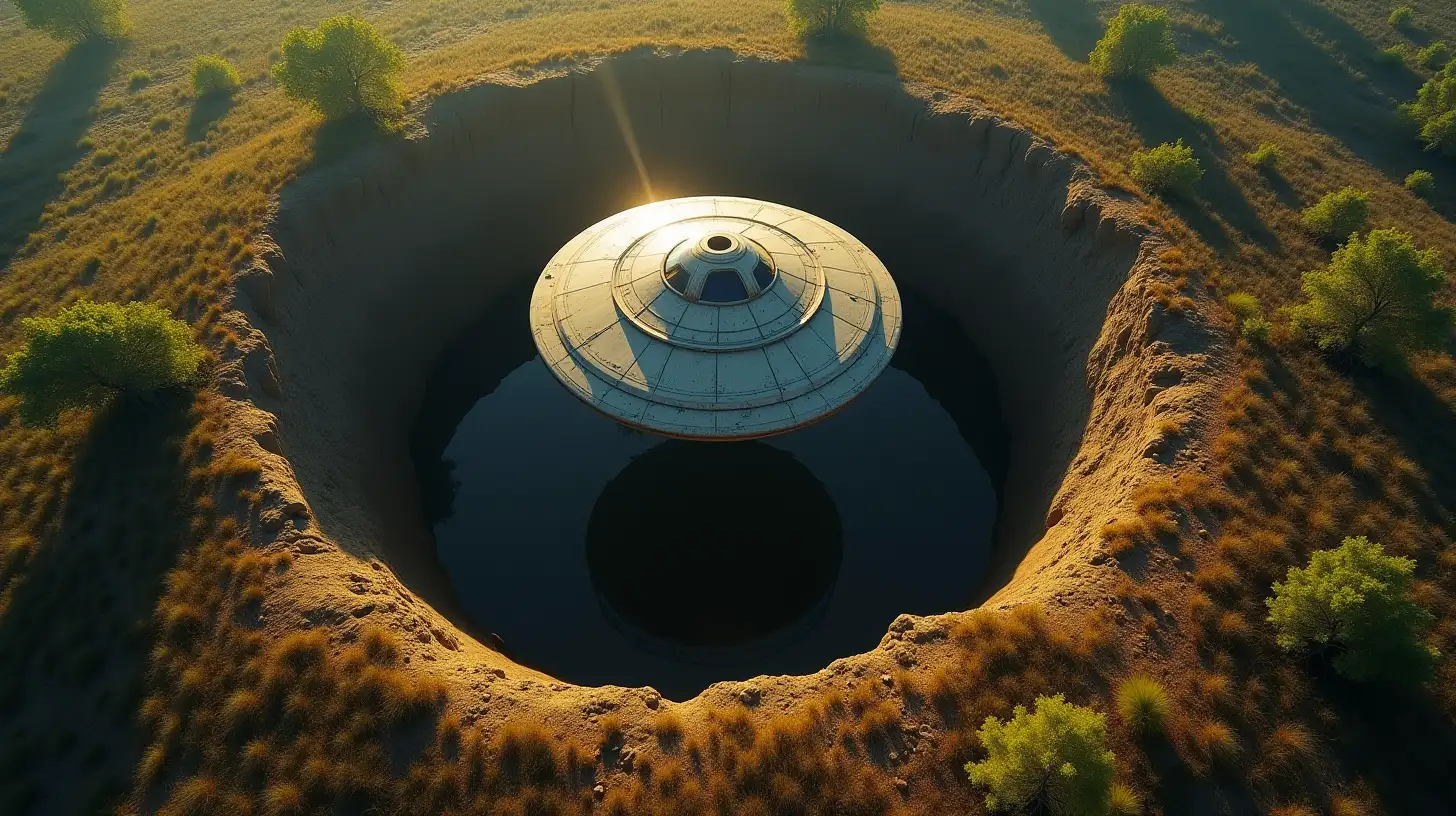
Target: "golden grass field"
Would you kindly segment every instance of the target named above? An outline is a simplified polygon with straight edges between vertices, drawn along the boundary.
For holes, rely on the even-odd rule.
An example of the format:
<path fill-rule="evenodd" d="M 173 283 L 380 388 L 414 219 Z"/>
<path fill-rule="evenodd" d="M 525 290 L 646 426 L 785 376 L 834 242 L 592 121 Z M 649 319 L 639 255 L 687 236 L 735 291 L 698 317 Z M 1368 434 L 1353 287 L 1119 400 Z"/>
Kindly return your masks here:
<path fill-rule="evenodd" d="M 601 745 L 564 745 L 539 728 L 481 736 L 447 717 L 430 718 L 440 691 L 412 680 L 384 632 L 336 656 L 304 634 L 276 643 L 231 622 L 287 565 L 248 551 L 216 497 L 247 494 L 257 464 L 210 456 L 219 416 L 207 393 L 145 412 L 124 404 L 102 417 L 71 416 L 58 430 L 21 428 L 12 403 L 0 410 L 0 812 L 296 813 L 343 801 L 348 812 L 880 813 L 900 806 L 896 783 L 864 758 L 877 745 L 892 745 L 900 714 L 868 687 L 765 727 L 725 714 L 701 737 L 597 804 L 583 786 Z M 1448 353 L 1417 358 L 1409 375 L 1376 375 L 1331 362 L 1277 327 L 1268 346 L 1239 345 L 1242 384 L 1226 395 L 1214 447 L 1220 469 L 1198 485 L 1155 485 L 1108 533 L 1126 547 L 1155 545 L 1168 517 L 1217 521 L 1217 556 L 1199 564 L 1191 599 L 1127 579 L 1122 593 L 1137 616 L 1171 615 L 1199 647 L 1190 664 L 1141 667 L 1118 649 L 1103 620 L 1071 633 L 1052 630 L 1034 610 L 979 617 L 954 635 L 966 654 L 960 671 L 901 679 L 944 719 L 946 737 L 911 763 L 934 814 L 983 809 L 959 767 L 976 754 L 975 724 L 1049 690 L 1110 710 L 1110 688 L 1137 668 L 1157 672 L 1175 700 L 1167 745 L 1149 746 L 1114 726 L 1120 768 L 1152 812 L 1182 813 L 1194 800 L 1225 812 L 1338 813 L 1415 812 L 1422 790 L 1447 792 L 1456 728 L 1456 369 Z M 25 28 L 7 3 L 0 16 L 0 355 L 17 348 L 20 320 L 78 300 L 157 300 L 191 323 L 215 351 L 231 342 L 217 320 L 228 275 L 248 263 L 271 197 L 315 160 L 316 116 L 284 97 L 266 74 L 288 29 L 349 11 L 369 19 L 406 51 L 408 110 L 486 74 L 650 45 L 804 57 L 777 0 L 413 0 L 357 4 L 300 0 L 135 0 L 130 38 L 116 47 L 70 49 Z M 1370 190 L 1374 225 L 1400 227 L 1456 265 L 1456 162 L 1422 150 L 1394 125 L 1394 106 L 1414 95 L 1423 71 L 1379 62 L 1377 52 L 1409 38 L 1388 25 L 1389 6 L 1367 0 L 1170 0 L 1183 59 L 1144 87 L 1106 84 L 1084 62 L 1116 3 L 1069 0 L 888 3 L 870 25 L 871 48 L 815 54 L 945 88 L 975 99 L 1088 160 L 1113 184 L 1133 187 L 1124 168 L 1134 149 L 1183 138 L 1207 168 L 1197 202 L 1173 205 L 1148 197 L 1148 213 L 1178 237 L 1185 261 L 1222 290 L 1256 293 L 1270 313 L 1299 299 L 1299 274 L 1328 262 L 1328 250 L 1299 229 L 1299 210 L 1344 185 Z M 1419 562 L 1419 598 L 1439 616 L 1440 679 L 1422 694 L 1353 694 L 1275 648 L 1262 605 L 1270 583 L 1314 550 L 1362 533 Z M 193 57 L 225 55 L 246 81 L 231 105 L 196 105 L 186 77 Z M 1456 3 L 1412 0 L 1424 40 L 1456 39 Z M 423 728 L 418 761 L 398 768 L 383 736 Z M 1433 171 L 1441 188 L 1431 205 L 1401 185 L 1414 169 Z M 1259 172 L 1241 157 L 1266 141 L 1283 148 L 1277 172 Z"/>

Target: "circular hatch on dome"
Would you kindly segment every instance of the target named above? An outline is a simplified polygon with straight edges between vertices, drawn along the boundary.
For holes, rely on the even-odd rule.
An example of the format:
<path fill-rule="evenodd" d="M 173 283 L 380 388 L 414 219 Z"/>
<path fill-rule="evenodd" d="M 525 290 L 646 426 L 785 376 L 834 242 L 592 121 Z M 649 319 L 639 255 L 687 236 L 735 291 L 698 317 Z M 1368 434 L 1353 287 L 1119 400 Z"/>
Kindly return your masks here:
<path fill-rule="evenodd" d="M 862 393 L 888 365 L 900 336 L 901 304 L 894 281 L 877 256 L 847 232 L 811 214 L 777 204 L 733 197 L 696 197 L 654 203 L 620 213 L 581 233 L 556 254 L 540 276 L 532 297 L 530 317 L 536 345 L 552 373 L 579 398 L 622 423 L 672 437 L 714 440 L 756 438 L 789 431 L 830 415 Z"/>

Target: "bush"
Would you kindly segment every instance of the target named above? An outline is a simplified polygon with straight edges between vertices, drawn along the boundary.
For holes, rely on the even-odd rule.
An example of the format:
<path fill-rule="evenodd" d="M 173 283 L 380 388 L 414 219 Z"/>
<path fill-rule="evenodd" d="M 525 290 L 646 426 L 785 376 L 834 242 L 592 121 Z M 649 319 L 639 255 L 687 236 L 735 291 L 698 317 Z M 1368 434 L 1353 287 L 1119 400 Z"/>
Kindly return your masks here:
<path fill-rule="evenodd" d="M 400 109 L 401 97 L 396 80 L 404 65 L 403 51 L 385 39 L 368 23 L 353 16 L 340 16 L 323 20 L 316 29 L 297 27 L 287 35 L 282 46 L 282 60 L 273 66 L 271 74 L 290 97 L 306 102 L 330 119 L 361 112 L 377 115 L 392 115 Z"/>
<path fill-rule="evenodd" d="M 130 29 L 125 0 L 16 0 L 16 4 L 26 25 L 61 40 L 75 42 L 97 39 L 114 39 L 122 36 Z"/>
<path fill-rule="evenodd" d="M 1271 170 L 1275 168 L 1282 158 L 1282 150 L 1277 144 L 1269 143 L 1262 143 L 1256 150 L 1245 155 L 1246 162 L 1254 168 L 1262 170 Z"/>
<path fill-rule="evenodd" d="M 1409 598 L 1415 564 L 1411 559 L 1384 555 L 1384 548 L 1362 536 L 1344 539 L 1338 548 L 1314 553 L 1307 568 L 1291 568 L 1285 581 L 1273 583 L 1274 595 L 1266 601 L 1270 611 L 1269 620 L 1277 627 L 1279 646 L 1293 651 L 1310 645 L 1338 650 L 1333 662 L 1338 672 L 1357 680 L 1380 678 L 1416 682 L 1427 678 L 1439 653 L 1421 641 L 1421 632 L 1433 621 L 1432 615 Z"/>
<path fill-rule="evenodd" d="M 1435 41 L 1417 51 L 1415 56 L 1417 64 L 1422 67 L 1433 70 L 1440 70 L 1451 62 L 1451 53 L 1446 41 Z"/>
<path fill-rule="evenodd" d="M 1411 173 L 1405 180 L 1405 188 L 1423 199 L 1428 199 L 1434 196 L 1436 188 L 1435 176 L 1428 171 L 1418 170 Z"/>
<path fill-rule="evenodd" d="M 131 73 L 128 78 L 128 89 L 134 91 L 138 90 L 150 84 L 153 78 L 149 72 L 138 70 Z"/>
<path fill-rule="evenodd" d="M 1343 240 L 1361 231 L 1367 222 L 1369 214 L 1368 193 L 1348 187 L 1339 191 L 1327 194 L 1317 203 L 1306 209 L 1302 215 L 1302 223 L 1313 234 L 1329 239 Z"/>
<path fill-rule="evenodd" d="M 1236 292 L 1227 296 L 1226 303 L 1235 316 L 1241 335 L 1251 341 L 1261 343 L 1267 341 L 1271 326 L 1257 297 L 1246 292 Z"/>
<path fill-rule="evenodd" d="M 1165 8 L 1137 3 L 1121 5 L 1116 17 L 1109 23 L 1106 33 L 1089 56 L 1089 64 L 1101 76 L 1111 78 L 1147 77 L 1159 67 L 1175 63 L 1178 56 Z"/>
<path fill-rule="evenodd" d="M 1161 684 L 1151 678 L 1139 675 L 1128 679 L 1120 687 L 1117 694 L 1118 709 L 1124 721 L 1133 733 L 1143 735 L 1161 733 L 1165 728 L 1168 710 L 1167 696 Z"/>
<path fill-rule="evenodd" d="M 216 93 L 230 93 L 241 85 L 241 80 L 237 70 L 225 59 L 213 56 L 198 56 L 194 62 L 191 73 L 191 80 L 195 93 L 200 96 Z"/>
<path fill-rule="evenodd" d="M 1017 706 L 1009 724 L 989 716 L 977 733 L 988 754 L 987 759 L 964 766 L 972 783 L 990 788 L 985 802 L 989 810 L 1029 811 L 1056 814 L 1104 813 L 1109 809 L 1115 756 L 1106 746 L 1105 716 L 1087 708 L 1070 704 L 1061 695 L 1037 697 L 1035 713 L 1029 713 L 1024 706 Z"/>
<path fill-rule="evenodd" d="M 118 304 L 81 302 L 50 318 L 27 318 L 20 323 L 28 345 L 11 355 L 0 375 L 0 392 L 22 398 L 20 416 L 27 424 L 53 424 L 64 410 L 102 407 L 113 395 L 123 392 L 144 393 L 185 384 L 195 373 L 205 353 L 192 339 L 190 327 L 171 318 L 160 306 L 142 303 Z"/>
<path fill-rule="evenodd" d="M 1388 20 L 1389 25 L 1398 29 L 1408 30 L 1414 27 L 1415 15 L 1414 11 L 1410 6 L 1406 5 L 1395 8 L 1391 13 Z"/>
<path fill-rule="evenodd" d="M 788 0 L 788 15 L 791 27 L 795 32 L 805 36 L 832 34 L 852 36 L 862 36 L 867 30 L 869 17 L 878 10 L 881 0 Z"/>
<path fill-rule="evenodd" d="M 1444 286 L 1445 274 L 1437 250 L 1417 250 L 1410 235 L 1394 230 L 1376 230 L 1363 240 L 1354 239 L 1335 253 L 1329 267 L 1304 273 L 1302 287 L 1309 300 L 1291 310 L 1296 324 L 1312 333 L 1323 349 L 1355 348 L 1367 364 L 1394 366 L 1416 351 L 1441 347 L 1449 335 L 1453 318 L 1452 311 L 1435 304 L 1434 297 Z"/>
<path fill-rule="evenodd" d="M 1131 175 L 1136 182 L 1152 193 L 1170 192 L 1180 197 L 1191 198 L 1193 194 L 1193 187 L 1204 175 L 1201 163 L 1193 155 L 1193 151 L 1180 140 L 1177 144 L 1164 144 L 1150 149 L 1136 152 L 1131 160 Z"/>

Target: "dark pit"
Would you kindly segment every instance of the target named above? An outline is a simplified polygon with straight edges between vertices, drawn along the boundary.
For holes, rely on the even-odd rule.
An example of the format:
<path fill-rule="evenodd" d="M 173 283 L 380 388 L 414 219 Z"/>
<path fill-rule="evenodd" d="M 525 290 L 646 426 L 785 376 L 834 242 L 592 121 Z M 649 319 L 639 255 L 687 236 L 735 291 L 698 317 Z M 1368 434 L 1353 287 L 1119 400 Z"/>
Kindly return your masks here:
<path fill-rule="evenodd" d="M 563 680 L 590 685 L 651 686 L 673 699 L 687 699 L 715 681 L 812 672 L 838 657 L 873 648 L 897 614 L 931 614 L 968 607 L 989 563 L 1006 445 L 990 370 L 952 318 L 912 291 L 904 292 L 906 324 L 892 367 L 861 397 L 821 423 L 763 441 L 722 443 L 669 440 L 619 425 L 567 393 L 535 354 L 526 319 L 526 290 L 521 287 L 496 302 L 444 352 L 430 379 L 412 444 L 439 557 L 466 615 L 498 636 L 514 659 Z"/>

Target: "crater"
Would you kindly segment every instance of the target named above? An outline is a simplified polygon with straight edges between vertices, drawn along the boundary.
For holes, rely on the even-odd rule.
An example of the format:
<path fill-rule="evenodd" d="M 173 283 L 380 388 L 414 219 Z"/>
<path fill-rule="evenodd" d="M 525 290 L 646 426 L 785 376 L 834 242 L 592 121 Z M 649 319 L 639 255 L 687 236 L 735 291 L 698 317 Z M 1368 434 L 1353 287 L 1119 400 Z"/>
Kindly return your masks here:
<path fill-rule="evenodd" d="M 440 519 L 460 513 L 461 495 L 441 456 L 475 411 L 530 377 L 532 356 L 524 297 L 546 261 L 581 229 L 648 199 L 731 194 L 777 202 L 823 217 L 852 233 L 881 258 L 906 296 L 906 339 L 886 376 L 888 405 L 909 417 L 914 388 L 975 455 L 958 472 L 979 468 L 996 506 L 994 530 L 956 542 L 894 535 L 894 521 L 873 540 L 906 575 L 953 585 L 959 594 L 907 613 L 934 614 L 1036 601 L 1072 608 L 1099 603 L 1113 574 L 1098 532 L 1140 484 L 1197 468 L 1199 445 L 1148 445 L 1170 415 L 1194 439 L 1224 361 L 1220 331 L 1204 317 L 1205 292 L 1129 197 L 1101 189 L 1092 171 L 1050 144 L 962 99 L 879 75 L 715 53 L 633 54 L 551 74 L 503 76 L 434 101 L 413 137 L 371 147 L 305 174 L 284 191 L 255 266 L 237 279 L 239 352 L 218 374 L 254 455 L 265 462 L 265 490 L 254 535 L 308 554 L 291 571 L 296 590 L 267 613 L 351 628 L 374 618 L 416 632 L 428 661 L 461 650 L 474 662 L 503 664 L 479 645 L 514 656 L 516 644 L 495 634 L 511 611 L 472 615 L 435 554 Z M 792 531 L 806 554 L 768 559 L 745 545 L 744 570 L 734 575 L 763 595 L 792 575 L 803 591 L 739 619 L 671 620 L 660 605 L 684 603 L 690 584 L 644 589 L 628 566 L 668 559 L 663 540 L 620 543 L 635 492 L 701 452 L 665 443 L 647 446 L 614 466 L 573 510 L 581 519 L 579 560 L 605 615 L 646 650 L 703 663 L 702 647 L 751 647 L 823 614 L 836 520 L 846 560 L 853 552 L 844 504 L 805 452 L 764 442 L 721 455 L 776 463 L 779 489 L 800 491 L 817 528 Z M 488 570 L 533 547 L 531 531 L 486 526 L 470 542 Z M 549 682 L 648 684 L 650 677 L 552 670 L 524 658 L 514 672 Z M 810 664 L 768 670 L 804 674 L 875 644 L 877 636 L 813 654 Z M 931 459 L 931 445 L 914 449 L 895 481 Z M 971 507 L 974 490 L 957 486 L 942 505 Z M 1156 294 L 1178 288 L 1192 306 L 1171 307 Z M 566 614 L 546 624 L 568 632 L 580 622 Z M 713 568 L 686 554 L 681 570 Z M 721 675 L 686 682 L 681 697 Z M 979 371 L 947 372 L 953 358 Z M 469 361 L 472 341 L 492 350 Z M 359 558 L 376 568 L 360 579 Z"/>

